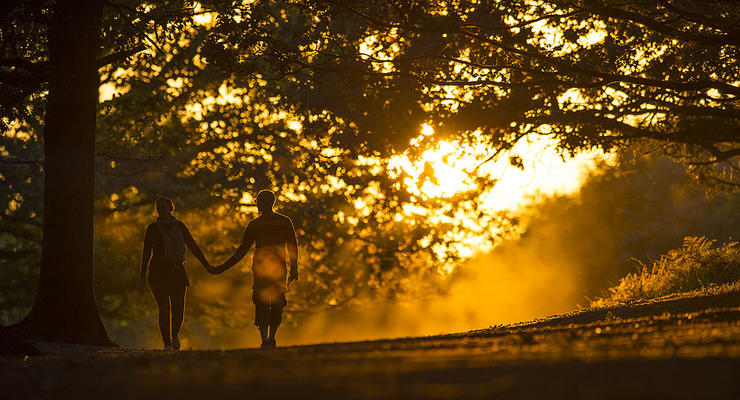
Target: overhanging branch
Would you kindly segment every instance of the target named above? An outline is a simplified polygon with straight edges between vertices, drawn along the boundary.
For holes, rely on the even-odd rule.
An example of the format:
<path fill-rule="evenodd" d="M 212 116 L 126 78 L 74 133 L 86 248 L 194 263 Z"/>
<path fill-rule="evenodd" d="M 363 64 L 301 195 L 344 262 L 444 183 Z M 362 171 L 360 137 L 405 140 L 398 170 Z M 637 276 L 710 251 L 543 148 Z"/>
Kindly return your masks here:
<path fill-rule="evenodd" d="M 45 73 L 36 73 L 24 71 L 4 71 L 0 70 L 0 82 L 18 85 L 36 84 L 40 84 L 48 81 L 48 74 L 44 72 Z"/>
<path fill-rule="evenodd" d="M 740 96 L 740 87 L 734 86 L 727 83 L 709 80 L 686 82 L 666 81 L 631 75 L 624 75 L 599 71 L 571 64 L 567 62 L 534 51 L 522 50 L 485 36 L 461 29 L 457 29 L 455 32 L 471 39 L 477 40 L 491 45 L 501 49 L 521 56 L 538 60 L 544 62 L 561 70 L 561 71 L 596 77 L 612 82 L 622 82 L 681 91 L 694 91 L 710 89 L 716 89 L 722 92 Z"/>
<path fill-rule="evenodd" d="M 48 62 L 33 62 L 23 58 L 0 58 L 0 66 L 5 67 L 11 67 L 24 69 L 28 71 L 37 73 L 49 70 L 48 69 Z"/>
<path fill-rule="evenodd" d="M 639 24 L 658 32 L 662 33 L 670 37 L 684 41 L 695 42 L 704 45 L 729 45 L 736 46 L 740 45 L 740 36 L 727 34 L 714 34 L 687 32 L 672 27 L 662 22 L 651 18 L 644 15 L 629 11 L 597 4 L 594 4 L 582 9 L 592 14 L 624 20 Z"/>
<path fill-rule="evenodd" d="M 2 157 L 0 157 L 0 164 L 30 165 L 34 165 L 43 166 L 44 162 L 40 160 L 24 160 L 10 159 Z"/>
<path fill-rule="evenodd" d="M 114 63 L 127 58 L 146 49 L 146 46 L 142 44 L 139 44 L 130 49 L 112 53 L 97 60 L 97 64 L 98 68 Z"/>

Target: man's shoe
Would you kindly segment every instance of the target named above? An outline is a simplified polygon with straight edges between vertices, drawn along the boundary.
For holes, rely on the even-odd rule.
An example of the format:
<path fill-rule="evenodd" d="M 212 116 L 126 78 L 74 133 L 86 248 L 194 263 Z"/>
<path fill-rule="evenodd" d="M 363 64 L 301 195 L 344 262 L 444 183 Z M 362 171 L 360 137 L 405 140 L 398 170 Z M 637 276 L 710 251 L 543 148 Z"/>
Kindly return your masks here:
<path fill-rule="evenodd" d="M 272 348 L 276 348 L 276 342 L 275 338 L 271 338 L 273 339 L 268 339 L 267 344 L 268 342 L 268 346 Z"/>
<path fill-rule="evenodd" d="M 180 347 L 180 342 L 178 337 L 174 337 L 172 343 L 172 350 L 177 351 L 179 351 Z"/>
<path fill-rule="evenodd" d="M 173 348 L 171 344 L 167 344 L 166 346 L 165 344 L 163 351 L 167 351 L 168 352 L 173 350 Z"/>

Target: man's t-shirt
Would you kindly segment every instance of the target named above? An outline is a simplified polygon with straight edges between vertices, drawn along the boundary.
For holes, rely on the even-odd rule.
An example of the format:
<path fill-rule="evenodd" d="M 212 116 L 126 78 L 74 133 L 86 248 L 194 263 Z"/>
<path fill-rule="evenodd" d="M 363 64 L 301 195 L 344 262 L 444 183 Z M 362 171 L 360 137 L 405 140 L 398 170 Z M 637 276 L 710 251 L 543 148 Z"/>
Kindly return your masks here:
<path fill-rule="evenodd" d="M 249 247 L 253 241 L 255 245 L 255 250 L 253 262 L 254 289 L 260 289 L 274 287 L 284 294 L 286 275 L 286 244 L 294 249 L 298 246 L 292 222 L 289 217 L 277 213 L 273 213 L 268 215 L 264 214 L 250 222 L 245 231 L 243 242 Z"/>

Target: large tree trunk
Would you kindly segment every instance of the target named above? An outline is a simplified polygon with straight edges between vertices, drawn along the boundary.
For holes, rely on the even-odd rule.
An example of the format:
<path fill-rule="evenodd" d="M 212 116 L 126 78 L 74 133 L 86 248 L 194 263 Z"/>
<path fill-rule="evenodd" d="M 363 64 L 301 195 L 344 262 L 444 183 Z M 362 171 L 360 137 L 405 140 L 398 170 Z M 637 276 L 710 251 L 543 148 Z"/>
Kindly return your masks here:
<path fill-rule="evenodd" d="M 51 72 L 44 130 L 45 167 L 43 247 L 39 288 L 35 303 L 29 315 L 15 327 L 16 331 L 27 337 L 71 343 L 111 344 L 98 312 L 94 294 L 93 265 L 94 149 L 99 80 L 96 62 L 102 14 L 100 0 L 57 0 L 48 42 Z"/>

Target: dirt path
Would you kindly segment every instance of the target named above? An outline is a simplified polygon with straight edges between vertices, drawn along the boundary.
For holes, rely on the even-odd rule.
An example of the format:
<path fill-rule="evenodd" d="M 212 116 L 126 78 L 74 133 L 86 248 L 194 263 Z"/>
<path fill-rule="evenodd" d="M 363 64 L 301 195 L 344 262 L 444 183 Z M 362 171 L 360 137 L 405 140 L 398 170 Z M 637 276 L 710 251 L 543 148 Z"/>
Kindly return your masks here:
<path fill-rule="evenodd" d="M 574 399 L 644 398 L 740 399 L 740 292 L 714 296 L 673 299 L 562 315 L 538 321 L 452 335 L 365 342 L 292 347 L 269 351 L 256 350 L 159 352 L 87 348 L 38 344 L 43 351 L 54 354 L 25 360 L 0 358 L 0 399 L 38 398 L 180 399 L 253 398 L 397 398 L 410 399 L 508 398 L 527 399 L 553 398 Z"/>

